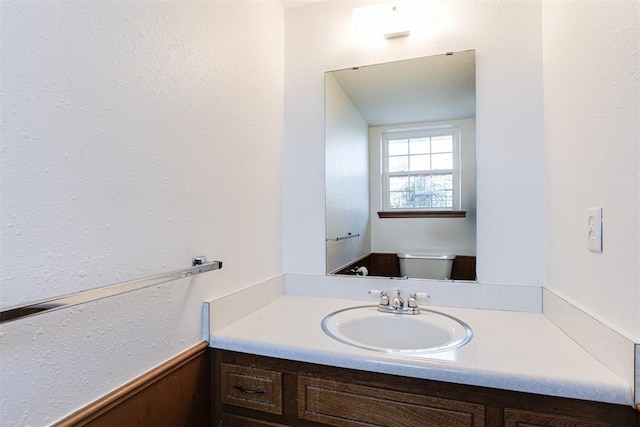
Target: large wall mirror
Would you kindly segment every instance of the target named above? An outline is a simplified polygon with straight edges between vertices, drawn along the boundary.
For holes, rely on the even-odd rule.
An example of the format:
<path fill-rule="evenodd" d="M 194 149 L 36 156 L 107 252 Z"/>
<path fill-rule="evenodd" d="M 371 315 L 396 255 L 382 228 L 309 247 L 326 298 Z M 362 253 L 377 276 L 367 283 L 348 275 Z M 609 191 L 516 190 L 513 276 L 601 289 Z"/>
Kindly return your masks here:
<path fill-rule="evenodd" d="M 326 262 L 328 274 L 365 274 L 375 276 L 401 276 L 475 281 L 476 238 L 475 97 L 475 51 L 471 50 L 327 72 L 325 76 L 326 161 Z M 404 274 L 407 266 L 421 268 L 430 263 L 429 270 L 443 265 L 448 273 L 423 276 L 419 273 Z"/>

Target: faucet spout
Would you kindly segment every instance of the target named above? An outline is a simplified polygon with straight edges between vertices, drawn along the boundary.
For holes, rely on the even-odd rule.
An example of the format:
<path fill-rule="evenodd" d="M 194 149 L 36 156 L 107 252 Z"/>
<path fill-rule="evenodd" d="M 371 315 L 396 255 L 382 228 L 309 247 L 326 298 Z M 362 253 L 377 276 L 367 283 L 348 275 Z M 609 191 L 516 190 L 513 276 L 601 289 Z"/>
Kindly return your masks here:
<path fill-rule="evenodd" d="M 401 291 L 397 289 L 397 296 L 393 298 L 392 302 L 392 306 L 394 310 L 402 310 L 404 307 L 404 301 L 401 296 Z"/>

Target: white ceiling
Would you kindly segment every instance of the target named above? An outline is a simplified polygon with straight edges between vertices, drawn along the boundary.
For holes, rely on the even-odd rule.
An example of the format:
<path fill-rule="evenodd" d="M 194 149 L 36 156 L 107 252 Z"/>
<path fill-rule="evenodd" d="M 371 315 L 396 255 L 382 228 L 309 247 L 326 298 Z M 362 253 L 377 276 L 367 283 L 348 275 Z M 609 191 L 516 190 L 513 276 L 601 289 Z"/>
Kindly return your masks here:
<path fill-rule="evenodd" d="M 279 0 L 281 4 L 282 4 L 284 8 L 290 8 L 297 7 L 319 2 L 324 0 Z"/>
<path fill-rule="evenodd" d="M 421 58 L 335 71 L 332 74 L 371 127 L 408 123 L 429 122 L 475 117 L 475 51 L 464 51 Z"/>

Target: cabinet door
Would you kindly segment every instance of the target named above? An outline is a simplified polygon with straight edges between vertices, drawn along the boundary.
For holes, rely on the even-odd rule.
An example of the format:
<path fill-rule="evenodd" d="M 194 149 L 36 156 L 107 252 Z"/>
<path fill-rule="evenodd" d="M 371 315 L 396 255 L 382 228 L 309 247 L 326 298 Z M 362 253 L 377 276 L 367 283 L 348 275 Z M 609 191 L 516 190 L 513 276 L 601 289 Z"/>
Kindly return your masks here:
<path fill-rule="evenodd" d="M 485 425 L 485 409 L 484 405 L 461 402 L 409 393 L 325 380 L 310 377 L 300 376 L 298 380 L 298 418 L 336 426 L 364 425 L 397 427 L 406 426 L 428 426 L 439 427 L 464 426 L 479 427 Z"/>
<path fill-rule="evenodd" d="M 510 409 L 506 408 L 504 412 L 505 427 L 610 427 L 612 423 L 601 422 L 565 415 L 556 415 L 547 413 Z"/>
<path fill-rule="evenodd" d="M 282 376 L 281 372 L 223 363 L 221 365 L 221 399 L 222 403 L 282 415 Z"/>

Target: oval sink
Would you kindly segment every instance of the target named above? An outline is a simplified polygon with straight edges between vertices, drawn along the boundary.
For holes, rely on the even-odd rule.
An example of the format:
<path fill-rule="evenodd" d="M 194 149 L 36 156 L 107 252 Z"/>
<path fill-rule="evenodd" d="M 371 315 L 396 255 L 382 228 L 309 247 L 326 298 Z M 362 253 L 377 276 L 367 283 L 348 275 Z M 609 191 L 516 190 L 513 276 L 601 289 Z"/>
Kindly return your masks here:
<path fill-rule="evenodd" d="M 471 328 L 465 323 L 456 318 L 440 312 L 421 308 L 421 313 L 417 315 L 386 313 L 379 312 L 376 305 L 367 305 L 348 308 L 336 311 L 326 316 L 322 321 L 322 328 L 325 333 L 337 341 L 356 347 L 371 350 L 392 353 L 432 353 L 446 351 L 461 347 L 470 341 L 473 335 Z"/>

